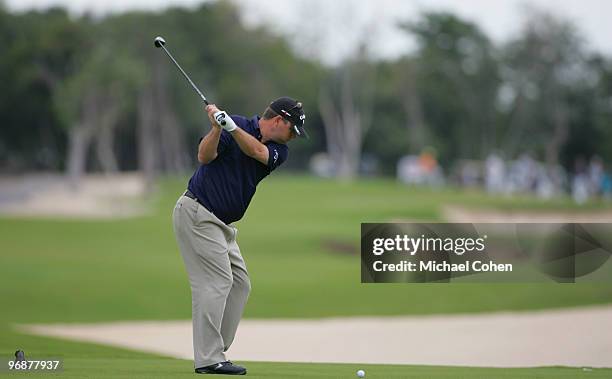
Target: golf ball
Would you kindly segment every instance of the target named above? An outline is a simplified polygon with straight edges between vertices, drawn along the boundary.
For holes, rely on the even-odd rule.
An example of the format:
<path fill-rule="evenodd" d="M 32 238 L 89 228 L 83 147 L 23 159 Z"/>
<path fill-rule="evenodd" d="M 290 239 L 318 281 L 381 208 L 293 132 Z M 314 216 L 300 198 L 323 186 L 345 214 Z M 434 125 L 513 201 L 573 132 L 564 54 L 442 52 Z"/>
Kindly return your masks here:
<path fill-rule="evenodd" d="M 365 377 L 365 371 L 363 370 L 358 370 L 357 373 L 356 373 L 359 378 L 361 378 Z"/>

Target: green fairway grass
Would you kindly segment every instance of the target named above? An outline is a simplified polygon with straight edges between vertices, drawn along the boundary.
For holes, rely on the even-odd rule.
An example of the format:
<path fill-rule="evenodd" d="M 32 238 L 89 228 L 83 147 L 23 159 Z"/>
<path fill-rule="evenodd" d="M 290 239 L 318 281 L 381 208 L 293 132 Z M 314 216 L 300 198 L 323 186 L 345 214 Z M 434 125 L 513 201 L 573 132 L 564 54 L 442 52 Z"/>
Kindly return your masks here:
<path fill-rule="evenodd" d="M 24 349 L 28 357 L 53 357 L 63 359 L 63 371 L 56 373 L 45 373 L 43 377 L 98 378 L 161 378 L 194 377 L 192 361 L 174 359 L 131 351 L 90 344 L 85 344 L 42 337 L 11 334 L 8 341 L 3 340 L 0 355 L 4 362 L 14 352 L 6 348 L 7 342 Z M 398 365 L 348 364 L 286 363 L 270 362 L 235 362 L 247 366 L 248 378 L 356 378 L 356 371 L 362 368 L 366 373 L 366 378 L 429 378 L 433 379 L 470 378 L 543 378 L 557 379 L 562 378 L 611 378 L 612 369 L 592 368 L 549 367 L 533 368 L 483 368 Z M 21 373 L 10 373 L 0 370 L 0 377 L 19 377 L 28 376 Z"/>
<path fill-rule="evenodd" d="M 296 363 L 239 362 L 248 368 L 248 378 L 284 378 L 288 379 L 309 378 L 357 378 L 356 371 L 362 368 L 366 373 L 366 378 L 389 379 L 399 378 L 406 379 L 414 378 L 449 379 L 468 378 L 472 379 L 511 378 L 571 379 L 578 378 L 609 378 L 612 373 L 612 369 L 592 369 L 557 367 L 509 369 L 499 368 L 437 367 L 429 366 L 385 365 L 329 364 Z M 44 374 L 44 376 L 78 378 L 160 378 L 195 377 L 190 362 L 170 359 L 149 357 L 150 358 L 81 358 L 69 360 L 63 372 L 55 374 Z M 10 374 L 15 377 L 22 376 L 18 374 Z"/>
<path fill-rule="evenodd" d="M 238 241 L 250 272 L 253 290 L 244 316 L 250 318 L 296 318 L 367 315 L 395 315 L 527 310 L 612 303 L 612 286 L 604 284 L 487 284 L 483 283 L 447 284 L 360 284 L 359 254 L 360 223 L 396 220 L 440 220 L 441 207 L 447 204 L 504 209 L 573 210 L 598 210 L 611 207 L 608 203 L 592 202 L 578 208 L 567 198 L 548 202 L 528 197 L 493 198 L 474 191 L 410 189 L 389 180 L 371 180 L 349 184 L 301 176 L 283 175 L 267 179 L 260 185 L 251 206 L 244 219 L 238 223 Z M 186 186 L 186 178 L 161 180 L 157 193 L 149 200 L 152 209 L 149 214 L 130 219 L 97 221 L 14 218 L 0 218 L 0 294 L 3 300 L 0 315 L 0 353 L 5 356 L 20 347 L 29 352 L 55 356 L 62 352 L 68 361 L 65 375 L 166 377 L 183 370 L 189 375 L 191 363 L 92 345 L 80 344 L 18 334 L 9 326 L 16 323 L 89 322 L 119 320 L 190 319 L 191 303 L 188 281 L 172 230 L 171 214 L 175 201 Z M 370 377 L 504 377 L 505 373 L 516 373 L 507 377 L 576 377 L 584 372 L 575 369 L 547 368 L 527 371 L 397 366 L 364 366 Z M 353 377 L 357 367 L 352 365 L 326 365 L 251 363 L 249 367 L 253 377 Z M 287 368 L 297 376 L 282 375 L 278 371 Z M 583 374 L 597 378 L 598 369 Z"/>
<path fill-rule="evenodd" d="M 253 291 L 246 310 L 246 317 L 307 317 L 449 313 L 540 309 L 612 302 L 612 286 L 599 284 L 461 284 L 451 285 L 429 284 L 400 284 L 366 285 L 360 283 L 359 254 L 360 223 L 407 219 L 439 220 L 439 208 L 445 204 L 476 204 L 478 199 L 492 206 L 527 208 L 571 209 L 575 207 L 570 201 L 544 202 L 533 199 L 495 199 L 471 192 L 413 189 L 382 180 L 346 184 L 299 176 L 273 177 L 262 183 L 245 218 L 237 224 L 239 230 L 238 239 L 252 279 Z M 5 301 L 1 318 L 8 321 L 50 322 L 101 321 L 123 319 L 166 319 L 189 318 L 191 303 L 187 278 L 172 230 L 171 214 L 175 201 L 184 188 L 186 178 L 162 181 L 158 194 L 151 201 L 153 209 L 150 215 L 124 220 L 100 221 L 32 219 L 0 219 L 2 250 L 0 257 L 0 293 Z M 344 247 L 335 251 L 338 244 Z"/>

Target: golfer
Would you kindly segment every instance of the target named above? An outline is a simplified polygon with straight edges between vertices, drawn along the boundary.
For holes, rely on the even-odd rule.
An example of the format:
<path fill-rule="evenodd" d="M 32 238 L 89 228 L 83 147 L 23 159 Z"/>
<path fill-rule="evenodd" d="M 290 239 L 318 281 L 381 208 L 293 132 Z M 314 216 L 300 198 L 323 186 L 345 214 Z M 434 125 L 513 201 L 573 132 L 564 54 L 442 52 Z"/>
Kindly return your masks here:
<path fill-rule="evenodd" d="M 195 373 L 212 374 L 245 375 L 246 369 L 227 360 L 225 354 L 232 343 L 250 291 L 251 286 L 245 263 L 236 240 L 237 230 L 232 223 L 242 218 L 256 190 L 257 184 L 285 161 L 288 155 L 287 143 L 295 137 L 306 137 L 302 104 L 288 97 L 282 97 L 272 102 L 261 117 L 228 116 L 214 105 L 209 105 L 205 108 L 212 125 L 211 131 L 199 141 L 198 160 L 201 164 L 189 181 L 188 189 L 178 200 L 173 212 L 174 231 L 189 278 L 192 296 L 192 308 L 194 363 Z"/>

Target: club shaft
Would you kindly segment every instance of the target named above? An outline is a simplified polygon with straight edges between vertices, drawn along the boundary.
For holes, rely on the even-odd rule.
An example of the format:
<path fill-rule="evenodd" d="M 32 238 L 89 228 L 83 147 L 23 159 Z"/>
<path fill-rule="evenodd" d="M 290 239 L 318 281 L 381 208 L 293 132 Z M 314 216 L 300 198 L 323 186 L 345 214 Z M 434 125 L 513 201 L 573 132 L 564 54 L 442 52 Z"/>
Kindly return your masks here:
<path fill-rule="evenodd" d="M 196 85 L 193 82 L 190 78 L 177 62 L 166 48 L 164 45 L 161 45 L 162 48 L 169 57 L 178 68 L 183 75 L 192 87 L 197 93 L 205 104 L 208 105 L 209 103 L 206 98 Z"/>

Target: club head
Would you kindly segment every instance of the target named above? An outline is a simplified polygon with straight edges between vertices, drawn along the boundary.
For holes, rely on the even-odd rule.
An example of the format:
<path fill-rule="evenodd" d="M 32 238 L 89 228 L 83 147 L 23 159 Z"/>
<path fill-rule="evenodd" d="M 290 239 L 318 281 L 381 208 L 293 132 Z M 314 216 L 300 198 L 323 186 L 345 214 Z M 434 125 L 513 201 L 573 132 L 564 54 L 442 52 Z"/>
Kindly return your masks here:
<path fill-rule="evenodd" d="M 165 45 L 166 43 L 166 41 L 161 36 L 157 36 L 154 40 L 154 42 L 155 46 L 159 48 Z"/>

